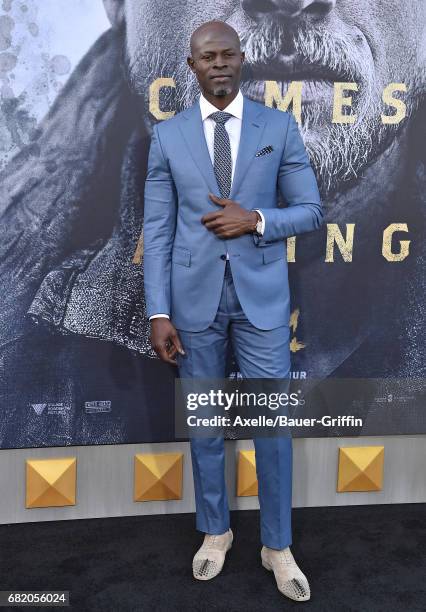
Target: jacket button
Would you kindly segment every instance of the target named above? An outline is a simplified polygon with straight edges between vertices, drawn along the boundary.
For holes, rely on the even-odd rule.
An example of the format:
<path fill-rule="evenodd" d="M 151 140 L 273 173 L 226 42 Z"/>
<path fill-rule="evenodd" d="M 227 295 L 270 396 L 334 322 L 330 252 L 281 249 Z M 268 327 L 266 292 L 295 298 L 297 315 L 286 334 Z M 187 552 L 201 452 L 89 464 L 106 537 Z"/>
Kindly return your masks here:
<path fill-rule="evenodd" d="M 223 260 L 226 260 L 226 256 L 227 255 L 223 254 L 219 257 Z"/>

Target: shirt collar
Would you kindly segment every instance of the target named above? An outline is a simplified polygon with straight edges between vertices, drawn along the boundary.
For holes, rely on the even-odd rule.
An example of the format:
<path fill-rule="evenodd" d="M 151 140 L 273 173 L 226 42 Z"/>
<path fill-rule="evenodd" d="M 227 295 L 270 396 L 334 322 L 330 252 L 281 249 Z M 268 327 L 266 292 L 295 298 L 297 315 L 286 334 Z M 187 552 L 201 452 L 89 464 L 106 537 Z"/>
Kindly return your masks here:
<path fill-rule="evenodd" d="M 242 120 L 243 110 L 243 101 L 244 99 L 240 89 L 236 96 L 228 106 L 224 108 L 222 112 L 227 112 L 238 118 Z M 203 121 L 211 114 L 220 110 L 212 104 L 201 94 L 200 95 L 199 101 L 202 119 Z"/>

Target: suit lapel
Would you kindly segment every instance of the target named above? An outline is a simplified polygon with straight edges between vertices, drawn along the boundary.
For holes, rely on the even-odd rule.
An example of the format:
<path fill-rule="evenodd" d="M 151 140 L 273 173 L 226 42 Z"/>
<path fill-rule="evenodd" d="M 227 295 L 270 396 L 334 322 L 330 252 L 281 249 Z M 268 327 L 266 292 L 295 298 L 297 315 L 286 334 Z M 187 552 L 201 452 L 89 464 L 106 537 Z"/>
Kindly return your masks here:
<path fill-rule="evenodd" d="M 244 96 L 243 113 L 239 147 L 230 195 L 231 199 L 235 196 L 249 167 L 255 156 L 266 122 L 262 113 L 263 107 L 253 102 L 248 98 Z M 198 101 L 182 113 L 183 121 L 179 126 L 183 137 L 188 147 L 190 154 L 212 193 L 220 196 L 220 192 L 214 172 L 205 138 L 200 109 Z"/>
<path fill-rule="evenodd" d="M 243 113 L 240 140 L 234 176 L 231 189 L 230 198 L 234 198 L 250 165 L 254 158 L 266 123 L 263 114 L 263 107 L 253 102 L 248 98 L 244 96 Z"/>
<path fill-rule="evenodd" d="M 194 162 L 204 178 L 211 192 L 216 195 L 220 196 L 220 192 L 214 172 L 214 169 L 210 157 L 205 137 L 199 104 L 198 100 L 194 105 L 182 113 L 184 120 L 179 126 L 184 139 L 187 145 Z"/>

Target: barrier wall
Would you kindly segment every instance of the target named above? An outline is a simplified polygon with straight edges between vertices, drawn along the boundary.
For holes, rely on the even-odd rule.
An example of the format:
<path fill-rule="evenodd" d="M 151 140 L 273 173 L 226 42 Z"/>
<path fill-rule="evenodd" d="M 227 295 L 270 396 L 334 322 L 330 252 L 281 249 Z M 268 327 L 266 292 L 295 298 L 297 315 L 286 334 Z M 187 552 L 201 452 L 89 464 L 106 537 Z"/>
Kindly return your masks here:
<path fill-rule="evenodd" d="M 26 522 L 189 512 L 195 511 L 189 448 L 187 443 L 159 443 L 133 445 L 87 446 L 64 448 L 4 450 L 0 453 L 0 523 Z M 299 507 L 426 502 L 426 481 L 423 468 L 426 463 L 426 436 L 386 436 L 388 437 L 340 438 L 307 438 L 294 440 L 293 507 Z M 179 493 L 181 498 L 152 501 L 135 501 L 135 490 L 149 497 L 154 488 L 152 478 L 149 487 L 135 488 L 135 455 L 152 455 L 157 456 L 161 453 L 182 454 L 181 488 L 172 486 L 179 480 L 175 473 L 161 490 L 163 497 Z M 50 495 L 69 491 L 68 499 L 50 497 L 50 502 L 69 503 L 71 495 L 75 495 L 74 504 L 60 507 L 36 507 L 41 503 L 49 502 L 47 481 L 41 478 L 36 484 L 37 495 L 30 499 L 36 504 L 33 508 L 26 508 L 28 476 L 26 472 L 26 461 L 76 457 L 75 489 L 70 482 L 51 486 Z M 253 487 L 252 473 L 241 460 L 240 452 L 253 451 L 252 441 L 229 441 L 225 442 L 227 487 L 231 510 L 258 509 L 258 500 Z M 348 474 L 348 465 L 339 464 L 339 448 L 383 449 L 384 460 L 381 469 L 375 471 L 375 482 L 365 477 L 361 483 L 361 487 L 377 485 L 381 488 L 367 491 L 350 491 L 352 487 L 359 488 L 360 482 L 352 472 L 346 483 L 349 490 L 338 492 L 339 471 Z M 369 468 L 361 455 L 361 463 L 369 476 Z M 146 484 L 146 474 L 138 484 Z M 153 493 L 158 497 L 158 487 Z"/>

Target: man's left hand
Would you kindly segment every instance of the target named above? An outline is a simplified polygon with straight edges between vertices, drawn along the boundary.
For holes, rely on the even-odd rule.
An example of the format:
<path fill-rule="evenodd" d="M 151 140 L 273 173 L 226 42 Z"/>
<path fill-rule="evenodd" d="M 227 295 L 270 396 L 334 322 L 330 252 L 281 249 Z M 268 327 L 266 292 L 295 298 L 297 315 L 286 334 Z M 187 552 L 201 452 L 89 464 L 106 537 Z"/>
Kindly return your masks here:
<path fill-rule="evenodd" d="M 220 210 L 208 213 L 200 219 L 207 229 L 212 231 L 219 237 L 224 239 L 237 237 L 255 230 L 256 224 L 260 217 L 256 211 L 250 211 L 242 207 L 236 202 L 230 199 L 222 198 L 218 197 L 209 192 L 209 197 L 213 202 L 221 207 Z"/>

